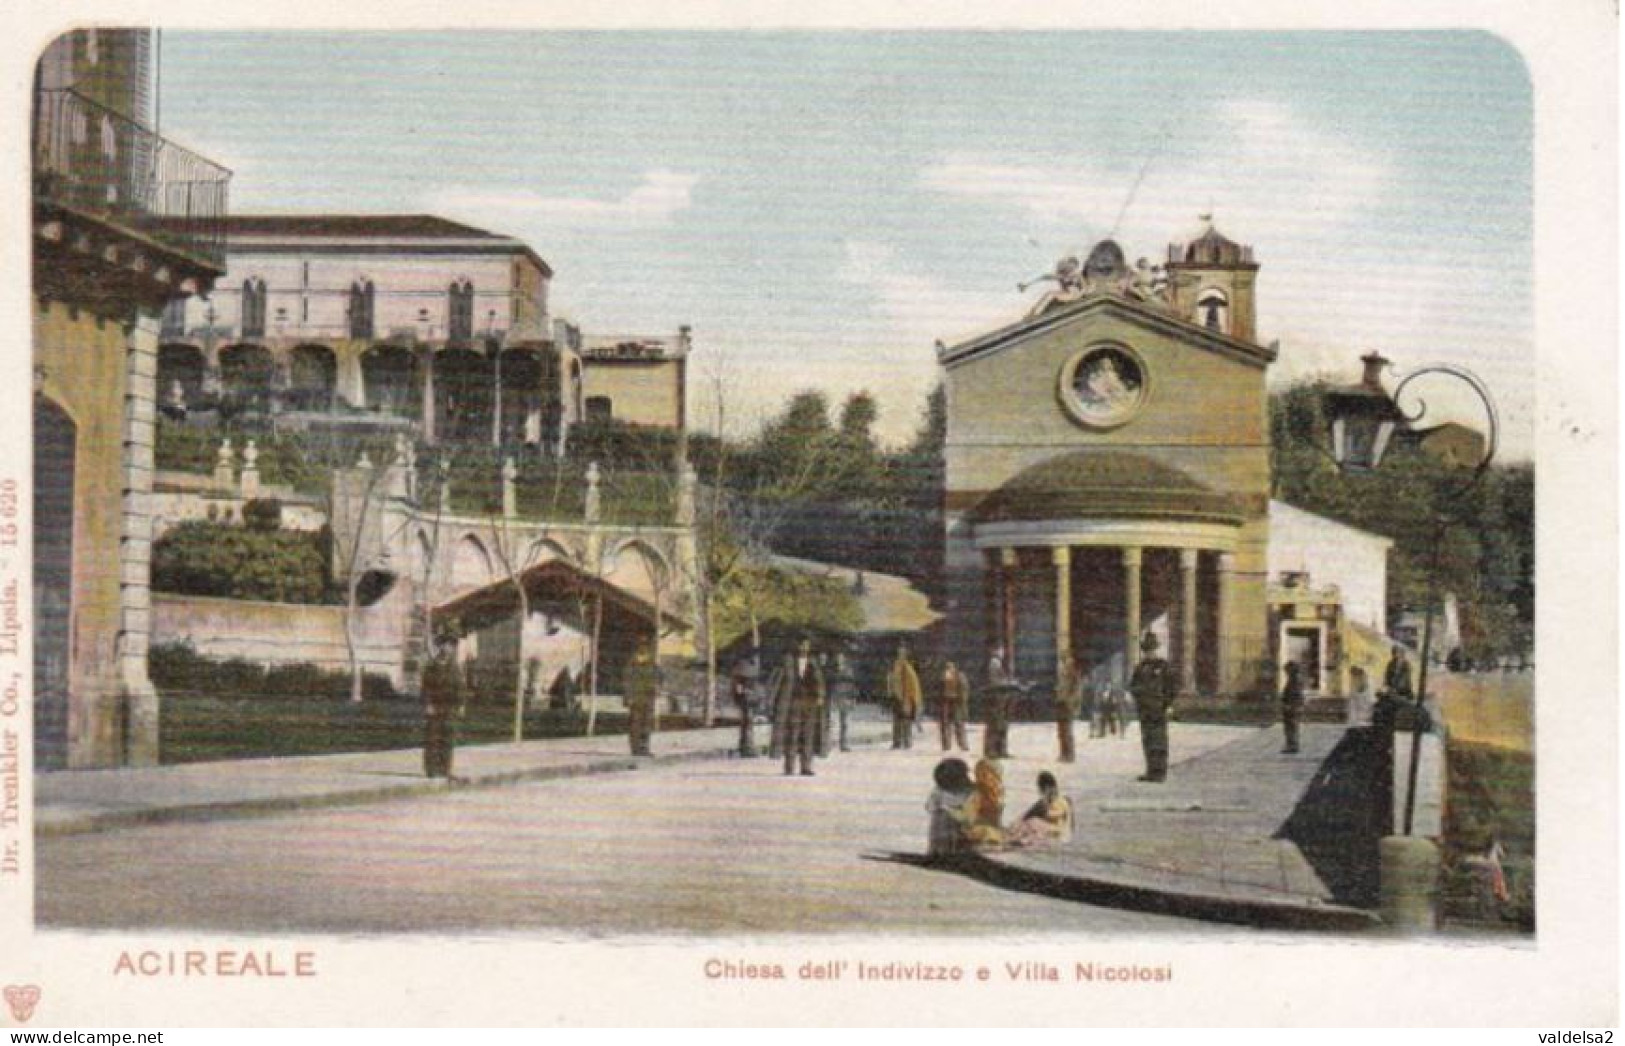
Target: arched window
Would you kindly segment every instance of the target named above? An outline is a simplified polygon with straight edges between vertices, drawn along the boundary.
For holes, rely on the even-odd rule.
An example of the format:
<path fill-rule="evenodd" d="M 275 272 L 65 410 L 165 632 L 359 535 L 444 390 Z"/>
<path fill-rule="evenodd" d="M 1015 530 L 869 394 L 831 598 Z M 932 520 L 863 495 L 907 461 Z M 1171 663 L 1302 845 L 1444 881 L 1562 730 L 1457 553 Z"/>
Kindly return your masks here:
<path fill-rule="evenodd" d="M 1198 322 L 1209 329 L 1223 333 L 1229 333 L 1228 299 L 1222 291 L 1211 288 L 1202 292 L 1197 301 Z"/>
<path fill-rule="evenodd" d="M 448 291 L 448 340 L 455 342 L 467 342 L 473 339 L 473 308 L 474 294 L 471 282 L 465 279 L 452 282 Z"/>
<path fill-rule="evenodd" d="M 266 327 L 266 309 L 267 293 L 264 281 L 256 277 L 244 281 L 241 292 L 241 316 L 242 338 L 264 338 Z"/>
<path fill-rule="evenodd" d="M 370 280 L 358 279 L 352 286 L 349 293 L 348 312 L 350 338 L 356 340 L 370 340 L 374 335 L 374 285 Z"/>

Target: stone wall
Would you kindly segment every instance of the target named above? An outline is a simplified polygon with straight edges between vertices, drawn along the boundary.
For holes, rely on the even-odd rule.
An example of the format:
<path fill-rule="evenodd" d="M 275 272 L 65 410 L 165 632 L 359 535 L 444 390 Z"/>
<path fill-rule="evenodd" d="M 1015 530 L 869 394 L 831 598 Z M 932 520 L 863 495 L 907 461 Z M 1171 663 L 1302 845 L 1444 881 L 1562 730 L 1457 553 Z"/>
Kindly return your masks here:
<path fill-rule="evenodd" d="M 198 655 L 218 659 L 241 658 L 267 665 L 309 663 L 331 672 L 349 671 L 343 606 L 285 604 L 220 598 L 158 594 L 153 597 L 153 643 L 189 642 Z M 409 597 L 399 587 L 377 603 L 358 611 L 359 650 L 365 672 L 387 676 L 396 688 L 404 687 L 403 664 L 405 618 L 400 601 Z"/>

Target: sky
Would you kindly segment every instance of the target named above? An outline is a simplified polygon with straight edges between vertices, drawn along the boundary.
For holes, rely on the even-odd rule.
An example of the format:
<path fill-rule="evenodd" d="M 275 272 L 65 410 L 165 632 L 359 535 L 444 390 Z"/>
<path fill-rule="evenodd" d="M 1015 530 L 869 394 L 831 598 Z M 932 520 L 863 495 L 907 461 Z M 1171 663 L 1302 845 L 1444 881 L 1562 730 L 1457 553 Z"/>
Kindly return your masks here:
<path fill-rule="evenodd" d="M 1107 236 L 1156 263 L 1210 211 L 1220 231 L 1256 250 L 1260 340 L 1281 342 L 1272 384 L 1323 373 L 1353 381 L 1360 354 L 1376 348 L 1405 370 L 1440 361 L 1469 367 L 1489 384 L 1501 416 L 1504 456 L 1529 458 L 1533 439 L 1532 96 L 1522 59 L 1498 38 L 1482 33 L 1003 32 L 215 33 L 164 31 L 161 46 L 162 133 L 232 168 L 233 212 L 430 212 L 524 239 L 553 266 L 552 309 L 594 334 L 695 332 L 693 411 L 707 425 L 720 387 L 731 426 L 749 427 L 802 387 L 824 388 L 835 405 L 859 388 L 879 397 L 883 439 L 906 441 L 938 372 L 934 349 L 1019 319 L 1043 291 L 1016 287 Z M 1422 388 L 1432 414 L 1482 427 L 1482 410 L 1448 383 Z"/>

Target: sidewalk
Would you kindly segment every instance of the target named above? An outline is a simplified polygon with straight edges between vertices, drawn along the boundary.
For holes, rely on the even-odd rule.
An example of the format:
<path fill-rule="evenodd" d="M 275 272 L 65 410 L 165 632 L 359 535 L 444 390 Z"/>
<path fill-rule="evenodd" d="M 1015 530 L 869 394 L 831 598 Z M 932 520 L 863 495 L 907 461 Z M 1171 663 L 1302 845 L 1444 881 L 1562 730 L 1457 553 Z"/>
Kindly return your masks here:
<path fill-rule="evenodd" d="M 1001 885 L 1085 901 L 1250 925 L 1353 930 L 1377 925 L 1369 910 L 1341 904 L 1298 844 L 1282 836 L 1289 820 L 1301 819 L 1300 805 L 1313 788 L 1325 789 L 1324 767 L 1346 732 L 1340 725 L 1305 725 L 1300 755 L 1280 755 L 1281 735 L 1279 728 L 1248 730 L 1235 740 L 1182 761 L 1178 759 L 1180 726 L 1174 725 L 1174 762 L 1167 782 L 1158 785 L 1120 778 L 1098 794 L 1077 797 L 1075 841 L 1061 849 L 994 852 L 979 856 L 980 872 Z M 1330 810 L 1334 825 L 1342 810 Z M 1347 810 L 1352 824 L 1360 812 Z"/>
<path fill-rule="evenodd" d="M 423 777 L 421 749 L 328 755 L 254 759 L 141 768 L 49 772 L 34 775 L 36 836 L 58 836 L 143 824 L 216 819 L 418 796 L 444 791 L 639 769 L 645 765 L 728 757 L 737 745 L 738 727 L 656 733 L 651 758 L 631 757 L 625 735 L 547 739 L 513 744 L 461 746 L 455 751 L 454 782 Z M 856 718 L 851 725 L 853 742 L 863 747 L 890 740 L 890 723 Z M 758 724 L 757 743 L 766 745 L 768 727 Z"/>

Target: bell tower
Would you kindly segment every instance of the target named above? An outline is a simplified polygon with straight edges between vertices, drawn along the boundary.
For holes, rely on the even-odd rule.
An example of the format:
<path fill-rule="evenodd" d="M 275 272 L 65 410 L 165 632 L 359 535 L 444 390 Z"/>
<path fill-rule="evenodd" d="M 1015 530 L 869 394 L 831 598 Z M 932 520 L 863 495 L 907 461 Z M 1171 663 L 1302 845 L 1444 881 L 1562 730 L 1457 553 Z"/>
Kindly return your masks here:
<path fill-rule="evenodd" d="M 1257 343 L 1255 297 L 1256 279 L 1259 268 L 1250 246 L 1238 244 L 1224 236 L 1215 228 L 1211 214 L 1203 214 L 1203 232 L 1184 245 L 1170 244 L 1165 269 L 1168 275 L 1170 306 L 1176 314 L 1198 325 L 1250 343 Z"/>

